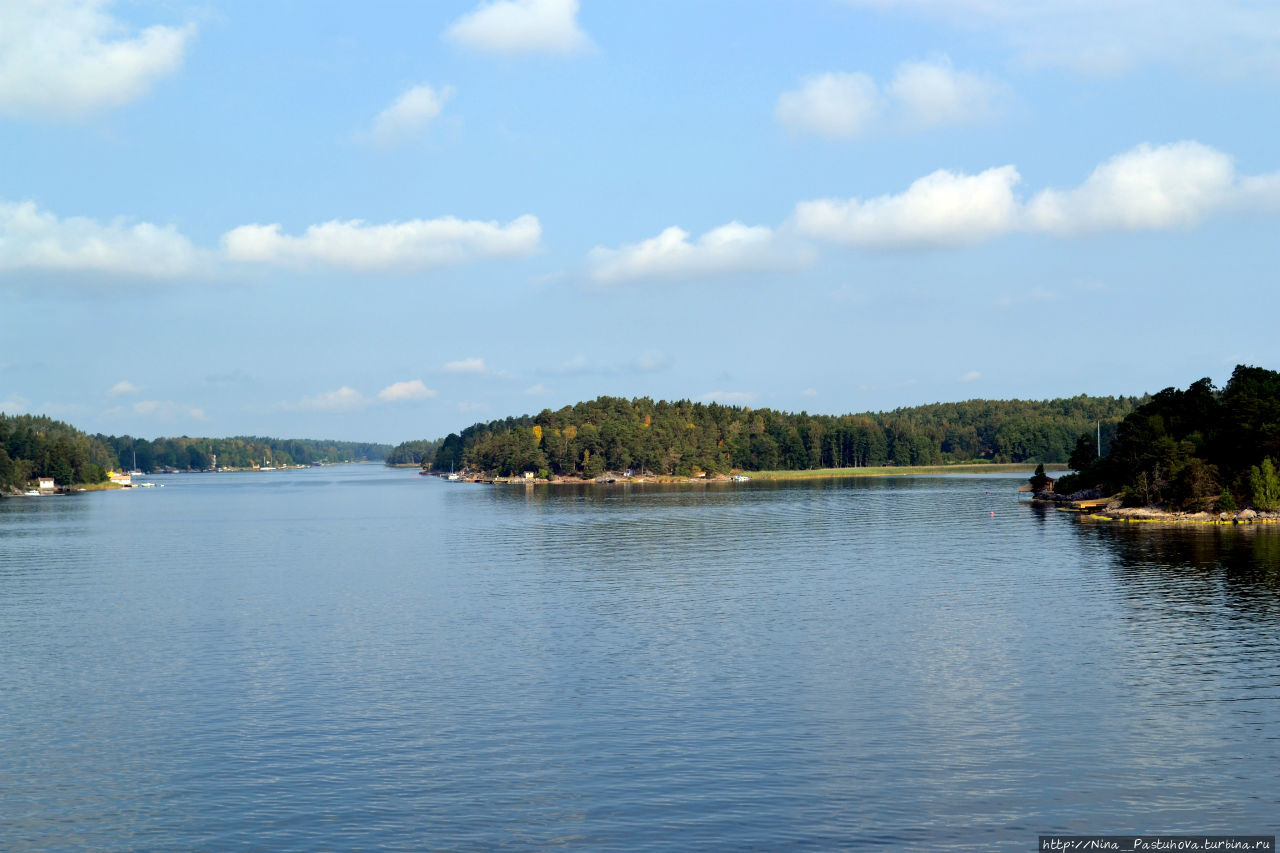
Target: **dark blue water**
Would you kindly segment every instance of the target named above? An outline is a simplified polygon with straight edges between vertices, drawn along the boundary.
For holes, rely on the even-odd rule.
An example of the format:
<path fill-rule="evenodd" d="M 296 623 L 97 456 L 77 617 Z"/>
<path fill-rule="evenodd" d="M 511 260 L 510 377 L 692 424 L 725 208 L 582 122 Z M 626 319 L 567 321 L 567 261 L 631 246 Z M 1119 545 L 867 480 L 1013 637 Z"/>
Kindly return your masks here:
<path fill-rule="evenodd" d="M 309 470 L 155 478 L 167 488 L 0 502 L 0 846 L 6 850 L 723 849 L 1033 849 L 1037 833 L 1276 832 L 1280 829 L 1280 530 L 1219 528 L 1184 530 L 1101 525 L 1017 503 L 1014 477 L 925 477 L 691 487 L 529 488 L 454 484 L 370 465 Z"/>

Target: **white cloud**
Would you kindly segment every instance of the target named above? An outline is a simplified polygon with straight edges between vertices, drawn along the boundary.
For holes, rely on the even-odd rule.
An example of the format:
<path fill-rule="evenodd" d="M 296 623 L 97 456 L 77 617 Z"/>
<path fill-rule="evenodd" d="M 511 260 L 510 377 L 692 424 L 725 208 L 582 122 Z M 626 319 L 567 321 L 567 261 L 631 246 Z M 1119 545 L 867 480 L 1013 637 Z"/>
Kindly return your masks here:
<path fill-rule="evenodd" d="M 0 413 L 13 414 L 25 413 L 29 411 L 30 401 L 18 395 L 12 395 L 0 401 Z"/>
<path fill-rule="evenodd" d="M 2 0 L 0 8 L 0 114 L 21 118 L 69 119 L 95 110 L 123 105 L 144 95 L 156 80 L 175 71 L 182 63 L 187 45 L 195 32 L 194 27 L 150 26 L 134 34 L 109 14 L 110 0 Z"/>
<path fill-rule="evenodd" d="M 810 255 L 803 248 L 785 245 L 770 227 L 762 226 L 747 226 L 735 221 L 708 231 L 694 242 L 689 240 L 690 234 L 677 226 L 669 227 L 655 237 L 616 249 L 596 247 L 588 255 L 589 274 L 596 283 L 607 284 L 656 279 L 682 279 L 795 268 L 808 261 Z"/>
<path fill-rule="evenodd" d="M 1280 171 L 1240 179 L 1238 191 L 1234 200 L 1235 206 L 1253 210 L 1280 210 Z"/>
<path fill-rule="evenodd" d="M 133 413 L 140 416 L 163 421 L 193 420 L 198 421 L 207 421 L 207 416 L 203 409 L 169 401 L 146 400 L 135 402 L 130 408 Z"/>
<path fill-rule="evenodd" d="M 802 235 L 865 248 L 895 248 L 966 245 L 1016 231 L 1064 236 L 1103 231 L 1164 230 L 1195 225 L 1205 217 L 1218 211 L 1261 212 L 1280 210 L 1280 173 L 1248 177 L 1237 177 L 1230 156 L 1192 140 L 1159 146 L 1140 145 L 1099 165 L 1080 186 L 1067 190 L 1045 189 L 1024 203 L 1014 192 L 1021 179 L 1014 165 L 1002 166 L 972 176 L 941 170 L 914 182 L 904 193 L 868 199 L 828 199 L 800 202 L 794 211 L 793 226 Z"/>
<path fill-rule="evenodd" d="M 297 267 L 321 265 L 365 272 L 422 269 L 482 258 L 531 254 L 540 247 L 541 229 L 538 218 L 525 214 L 503 226 L 495 221 L 462 220 L 452 217 L 374 225 L 361 220 L 331 221 L 308 227 L 302 236 L 283 235 L 280 224 L 239 226 L 223 235 L 222 244 L 227 257 L 234 261 Z"/>
<path fill-rule="evenodd" d="M 934 62 L 910 62 L 900 65 L 886 91 L 899 106 L 906 124 L 924 127 L 969 123 L 986 119 L 998 112 L 997 102 L 1002 92 L 1001 87 L 978 75 L 954 69 L 946 57 Z"/>
<path fill-rule="evenodd" d="M 991 0 L 845 0 L 851 5 L 899 9 L 928 18 L 940 19 L 963 31 L 987 31 L 1006 41 L 1024 63 L 1034 66 L 1062 66 L 1090 73 L 1118 73 L 1140 63 L 1156 61 L 1185 67 L 1217 69 L 1236 73 L 1275 73 L 1280 70 L 1280 56 L 1275 49 L 1275 38 L 1280 29 L 1280 5 L 1256 0 L 1220 0 L 1211 4 L 1183 0 L 1139 0 L 1122 4 L 1109 0 L 1042 0 L 1032 3 L 998 2 Z"/>
<path fill-rule="evenodd" d="M 470 357 L 445 363 L 441 369 L 444 373 L 467 374 L 483 374 L 487 372 L 486 364 L 483 358 Z"/>
<path fill-rule="evenodd" d="M 805 389 L 800 392 L 801 395 L 807 397 L 814 397 L 818 396 L 818 391 L 814 388 L 810 387 Z"/>
<path fill-rule="evenodd" d="M 118 396 L 135 394 L 141 392 L 141 388 L 126 380 L 123 380 L 114 384 L 108 393 L 112 396 Z"/>
<path fill-rule="evenodd" d="M 954 69 L 947 56 L 935 60 L 902 63 L 882 94 L 875 81 L 865 73 L 829 72 L 804 78 L 800 89 L 781 93 L 776 104 L 775 115 L 779 123 L 795 131 L 806 132 L 833 139 L 852 139 L 882 128 L 909 130 L 942 125 L 970 123 L 991 118 L 997 113 L 1005 88 L 977 74 Z"/>
<path fill-rule="evenodd" d="M 105 224 L 86 217 L 61 218 L 29 201 L 13 203 L 0 201 L 0 271 L 88 272 L 161 278 L 185 275 L 195 271 L 203 264 L 203 255 L 172 226 L 159 226 L 148 223 L 133 223 L 121 218 Z"/>
<path fill-rule="evenodd" d="M 368 399 L 358 391 L 347 386 L 343 386 L 338 389 L 307 397 L 295 404 L 284 404 L 281 408 L 297 411 L 328 412 L 337 412 L 350 411 L 362 408 L 368 404 Z"/>
<path fill-rule="evenodd" d="M 1081 186 L 1069 191 L 1045 190 L 1032 199 L 1026 208 L 1030 228 L 1055 233 L 1075 233 L 1083 231 L 1161 229 L 1194 225 L 1207 212 L 1226 205 L 1238 191 L 1232 161 L 1227 155 L 1196 142 L 1185 141 L 1158 147 L 1143 145 L 1114 157 L 1097 167 Z"/>
<path fill-rule="evenodd" d="M 528 54 L 532 53 L 567 54 L 591 49 L 592 42 L 577 22 L 578 0 L 491 0 L 455 21 L 445 33 L 445 37 L 466 47 L 499 54 Z"/>
<path fill-rule="evenodd" d="M 544 385 L 539 383 L 525 389 L 523 393 L 532 396 L 541 396 L 547 394 L 547 389 Z"/>
<path fill-rule="evenodd" d="M 830 199 L 802 202 L 796 206 L 794 220 L 797 231 L 808 236 L 869 248 L 892 248 L 926 246 L 955 246 L 973 243 L 1009 231 L 1016 223 L 1020 207 L 1012 189 L 1021 180 L 1016 168 L 1010 165 L 987 170 L 977 175 L 966 175 L 940 170 L 917 180 L 903 193 L 872 198 L 864 201 L 854 198 L 848 200 Z"/>
<path fill-rule="evenodd" d="M 878 117 L 883 108 L 883 100 L 873 79 L 865 73 L 830 72 L 805 78 L 800 89 L 781 93 L 776 104 L 775 115 L 780 124 L 794 130 L 813 133 L 830 138 L 852 138 L 863 134 Z"/>
<path fill-rule="evenodd" d="M 982 375 L 979 371 L 971 370 L 958 377 L 958 382 L 967 383 L 979 380 Z"/>
<path fill-rule="evenodd" d="M 712 391 L 701 395 L 698 399 L 703 402 L 715 402 L 723 404 L 746 406 L 756 399 L 756 394 L 752 392 L 728 391 Z"/>
<path fill-rule="evenodd" d="M 438 392 L 425 386 L 421 380 L 397 381 L 378 392 L 378 398 L 386 402 L 395 402 L 418 401 L 435 397 Z"/>
<path fill-rule="evenodd" d="M 454 94 L 453 87 L 447 86 L 436 89 L 425 83 L 408 89 L 374 119 L 372 131 L 372 138 L 381 145 L 393 145 L 421 132 L 431 121 L 439 116 L 445 104 Z"/>

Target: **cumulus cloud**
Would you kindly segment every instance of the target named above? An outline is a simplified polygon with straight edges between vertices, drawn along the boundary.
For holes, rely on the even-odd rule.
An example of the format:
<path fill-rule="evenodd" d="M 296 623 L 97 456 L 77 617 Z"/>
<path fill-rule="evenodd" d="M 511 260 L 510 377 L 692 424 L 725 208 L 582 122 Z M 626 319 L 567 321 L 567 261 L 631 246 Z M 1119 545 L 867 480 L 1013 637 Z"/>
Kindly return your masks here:
<path fill-rule="evenodd" d="M 771 228 L 764 226 L 747 226 L 737 221 L 709 230 L 695 241 L 691 241 L 689 232 L 675 226 L 669 227 L 655 237 L 615 249 L 596 247 L 588 256 L 589 276 L 599 284 L 611 284 L 642 280 L 664 279 L 668 280 L 720 276 L 725 274 L 790 269 L 800 266 L 809 260 L 808 252 L 801 247 L 788 245 Z"/>
<path fill-rule="evenodd" d="M 909 62 L 901 65 L 883 92 L 874 80 L 865 73 L 830 72 L 805 78 L 799 89 L 782 93 L 776 104 L 775 115 L 779 123 L 795 131 L 811 133 L 831 139 L 852 139 L 885 127 L 908 130 L 941 125 L 969 123 L 989 118 L 998 112 L 1003 87 L 974 73 L 955 69 L 948 58 L 944 56 L 932 61 Z"/>
<path fill-rule="evenodd" d="M 470 357 L 463 359 L 447 362 L 441 367 L 442 371 L 446 373 L 463 374 L 483 374 L 487 372 L 487 368 L 483 358 Z"/>
<path fill-rule="evenodd" d="M 863 134 L 876 120 L 883 108 L 882 97 L 874 80 L 865 73 L 830 72 L 805 78 L 799 89 L 782 93 L 778 99 L 775 110 L 776 119 L 783 125 L 793 130 L 812 133 L 829 138 L 852 138 Z"/>
<path fill-rule="evenodd" d="M 593 43 L 577 22 L 578 0 L 491 0 L 455 21 L 445 33 L 446 38 L 466 47 L 496 54 L 569 54 L 590 49 Z"/>
<path fill-rule="evenodd" d="M 421 380 L 397 381 L 378 392 L 378 398 L 385 402 L 400 402 L 419 401 L 435 397 L 438 392 L 425 386 Z"/>
<path fill-rule="evenodd" d="M 1206 216 L 1222 210 L 1253 212 L 1280 209 L 1280 173 L 1239 178 L 1229 156 L 1198 142 L 1187 141 L 1158 146 L 1142 144 L 1099 165 L 1080 186 L 1068 190 L 1044 189 L 1024 202 L 1015 191 L 1021 179 L 1014 165 L 992 168 L 973 176 L 941 170 L 916 181 L 903 193 L 867 199 L 825 199 L 802 202 L 795 208 L 792 225 L 802 235 L 865 248 L 896 248 L 967 245 L 1007 233 L 1021 231 L 1063 236 L 1102 231 L 1164 230 L 1195 225 Z"/>
<path fill-rule="evenodd" d="M 136 394 L 140 392 L 141 388 L 126 380 L 123 380 L 114 384 L 108 393 L 112 396 L 119 396 Z"/>
<path fill-rule="evenodd" d="M 977 175 L 966 175 L 940 170 L 917 180 L 903 193 L 866 199 L 827 199 L 803 202 L 795 206 L 794 223 L 799 232 L 808 236 L 868 248 L 894 248 L 924 246 L 953 246 L 974 243 L 1010 230 L 1016 223 L 1020 206 L 1013 191 L 1020 178 L 1015 166 L 1004 166 L 987 170 Z"/>
<path fill-rule="evenodd" d="M 286 404 L 282 407 L 289 410 L 316 412 L 338 412 L 351 411 L 362 408 L 368 404 L 368 399 L 360 392 L 347 386 L 343 386 L 336 390 L 322 393 L 304 398 L 296 404 Z"/>
<path fill-rule="evenodd" d="M 1185 141 L 1158 147 L 1143 145 L 1114 157 L 1097 167 L 1081 186 L 1069 191 L 1045 190 L 1033 198 L 1027 208 L 1028 225 L 1033 229 L 1057 233 L 1073 233 L 1082 231 L 1160 229 L 1193 225 L 1205 214 L 1230 202 L 1234 194 L 1240 194 L 1231 159 L 1225 154 L 1197 142 Z"/>
<path fill-rule="evenodd" d="M 143 222 L 137 223 L 120 218 L 107 223 L 84 217 L 61 218 L 29 201 L 13 203 L 0 201 L 0 272 L 13 271 L 83 272 L 163 278 L 185 275 L 195 271 L 203 264 L 203 256 L 176 228 Z"/>
<path fill-rule="evenodd" d="M 454 94 L 453 87 L 445 86 L 437 89 L 425 83 L 408 89 L 374 119 L 371 136 L 379 145 L 394 145 L 423 131 L 443 110 L 445 104 Z"/>
<path fill-rule="evenodd" d="M 535 216 L 524 215 L 504 225 L 494 221 L 463 220 L 451 217 L 375 225 L 359 220 L 335 220 L 308 227 L 300 237 L 284 234 L 279 224 L 239 226 L 223 235 L 222 245 L 227 258 L 238 262 L 268 264 L 299 268 L 326 266 L 366 272 L 423 269 L 483 258 L 532 254 L 540 247 L 541 225 Z"/>
<path fill-rule="evenodd" d="M 181 64 L 195 27 L 150 26 L 134 34 L 109 14 L 110 0 L 1 0 L 0 15 L 0 114 L 18 118 L 69 119 L 100 109 L 122 105 L 143 96 L 158 79 L 175 71 Z"/>
<path fill-rule="evenodd" d="M 906 123 L 925 127 L 954 124 L 963 124 L 985 119 L 997 113 L 1002 88 L 989 80 L 974 73 L 954 69 L 950 61 L 945 58 L 932 62 L 911 62 L 901 65 L 886 90 L 899 107 Z"/>

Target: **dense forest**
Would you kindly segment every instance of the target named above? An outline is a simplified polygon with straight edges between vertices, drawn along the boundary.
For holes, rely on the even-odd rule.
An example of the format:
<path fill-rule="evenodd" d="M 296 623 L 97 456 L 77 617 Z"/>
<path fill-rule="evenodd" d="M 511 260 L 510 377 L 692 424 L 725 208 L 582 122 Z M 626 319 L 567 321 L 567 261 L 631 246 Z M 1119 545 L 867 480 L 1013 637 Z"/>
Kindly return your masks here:
<path fill-rule="evenodd" d="M 838 416 L 782 413 L 772 410 L 679 401 L 674 402 L 605 397 L 552 411 L 478 424 L 434 442 L 409 442 L 394 449 L 388 459 L 414 460 L 439 472 L 467 467 L 506 476 L 528 470 L 546 475 L 594 477 L 606 471 L 634 470 L 687 476 L 699 473 L 882 466 L 927 465 L 979 461 L 1008 462 L 1066 462 L 1082 432 L 1094 433 L 1101 422 L 1105 447 L 1118 422 L 1142 401 L 1133 397 L 1081 397 L 1040 401 L 971 401 L 903 408 L 888 412 Z"/>
<path fill-rule="evenodd" d="M 1219 391 L 1207 377 L 1182 390 L 1166 388 L 1126 416 L 1119 425 L 1114 442 L 1099 458 L 1092 434 L 1081 434 L 1069 462 L 1079 473 L 1061 479 L 1055 488 L 1062 493 L 1094 487 L 1104 494 L 1121 494 L 1128 504 L 1183 510 L 1237 510 L 1241 505 L 1264 511 L 1280 510 L 1280 372 L 1238 365 L 1225 387 Z"/>
<path fill-rule="evenodd" d="M 130 470 L 135 467 L 147 473 L 163 470 L 207 470 L 216 454 L 218 467 L 247 467 L 265 462 L 275 466 L 324 462 L 381 461 L 393 449 L 387 444 L 256 437 L 215 438 L 158 438 L 153 441 L 127 436 L 88 435 L 65 423 L 38 415 L 0 415 L 0 492 L 22 490 L 37 477 L 51 476 L 59 486 L 105 482 L 109 470 Z"/>
<path fill-rule="evenodd" d="M 119 468 L 130 470 L 134 465 L 135 455 L 137 469 L 149 473 L 160 470 L 205 470 L 212 467 L 215 455 L 218 468 L 246 468 L 256 464 L 277 466 L 326 462 L 380 461 L 386 459 L 392 448 L 385 444 L 304 439 L 282 439 L 248 436 L 225 438 L 196 438 L 188 437 L 145 439 L 128 436 L 112 436 L 98 435 L 97 439 L 112 449 Z"/>
<path fill-rule="evenodd" d="M 386 458 L 386 465 L 430 465 L 435 456 L 437 450 L 442 443 L 443 439 L 428 441 L 424 440 L 403 442 L 389 452 Z"/>
<path fill-rule="evenodd" d="M 114 453 L 100 441 L 62 422 L 36 415 L 6 415 L 0 412 L 0 492 L 25 489 L 28 482 L 38 477 L 53 477 L 57 485 L 66 486 L 76 483 L 97 483 L 107 479 L 107 470 L 116 465 Z"/>

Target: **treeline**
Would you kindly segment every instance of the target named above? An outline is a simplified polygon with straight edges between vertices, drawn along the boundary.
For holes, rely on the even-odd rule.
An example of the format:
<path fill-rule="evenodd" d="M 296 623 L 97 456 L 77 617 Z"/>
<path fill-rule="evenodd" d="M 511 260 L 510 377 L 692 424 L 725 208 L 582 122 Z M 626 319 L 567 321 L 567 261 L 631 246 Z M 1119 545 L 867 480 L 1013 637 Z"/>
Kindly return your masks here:
<path fill-rule="evenodd" d="M 444 440 L 442 439 L 428 441 L 424 440 L 403 442 L 390 451 L 386 458 L 386 465 L 430 465 L 435 456 L 436 452 Z"/>
<path fill-rule="evenodd" d="M 839 416 L 799 414 L 715 404 L 604 397 L 536 415 L 479 423 L 436 442 L 409 442 L 392 451 L 391 457 L 406 459 L 416 453 L 422 465 L 438 471 L 468 467 L 505 476 L 527 471 L 566 476 L 594 477 L 606 471 L 634 470 L 687 476 L 702 472 L 713 474 L 736 470 L 788 470 L 852 467 L 926 465 L 979 461 L 1006 462 L 1064 462 L 1075 447 L 1078 435 L 1103 424 L 1105 446 L 1117 423 L 1142 401 L 1133 397 L 1079 397 L 1041 401 L 970 401 L 899 409 L 889 412 Z"/>
<path fill-rule="evenodd" d="M 98 483 L 107 479 L 107 470 L 115 464 L 114 454 L 105 444 L 63 422 L 36 415 L 6 415 L 0 412 L 0 491 L 24 490 L 29 482 L 39 477 L 52 477 L 57 485 L 64 486 L 80 483 Z"/>
<path fill-rule="evenodd" d="M 1167 388 L 1122 419 L 1115 440 L 1104 456 L 1098 458 L 1092 435 L 1080 435 L 1069 462 L 1079 473 L 1061 479 L 1055 488 L 1062 493 L 1093 487 L 1107 494 L 1120 493 L 1128 504 L 1164 507 L 1175 510 L 1237 510 L 1241 505 L 1264 511 L 1280 510 L 1280 386 L 1280 372 L 1242 365 L 1236 367 L 1225 388 L 1218 390 L 1207 377 L 1182 390 Z"/>
<path fill-rule="evenodd" d="M 128 436 L 97 435 L 97 439 L 112 450 L 114 458 L 113 465 L 119 469 L 130 470 L 134 467 L 148 473 L 167 469 L 204 471 L 212 467 L 216 456 L 217 467 L 247 468 L 256 465 L 308 465 L 314 462 L 382 461 L 392 449 L 388 444 L 302 439 L 284 439 L 250 436 L 223 438 L 178 437 L 150 440 Z"/>
<path fill-rule="evenodd" d="M 128 436 L 88 435 L 65 423 L 37 415 L 0 415 L 0 490 L 21 490 L 38 477 L 51 476 L 59 486 L 104 482 L 110 470 L 127 471 L 135 468 L 150 473 L 161 470 L 206 470 L 212 467 L 215 455 L 218 467 L 248 468 L 255 464 L 285 465 L 385 460 L 393 448 L 388 444 L 304 439 L 279 439 L 266 437 L 198 438 L 189 437 L 145 439 Z"/>

